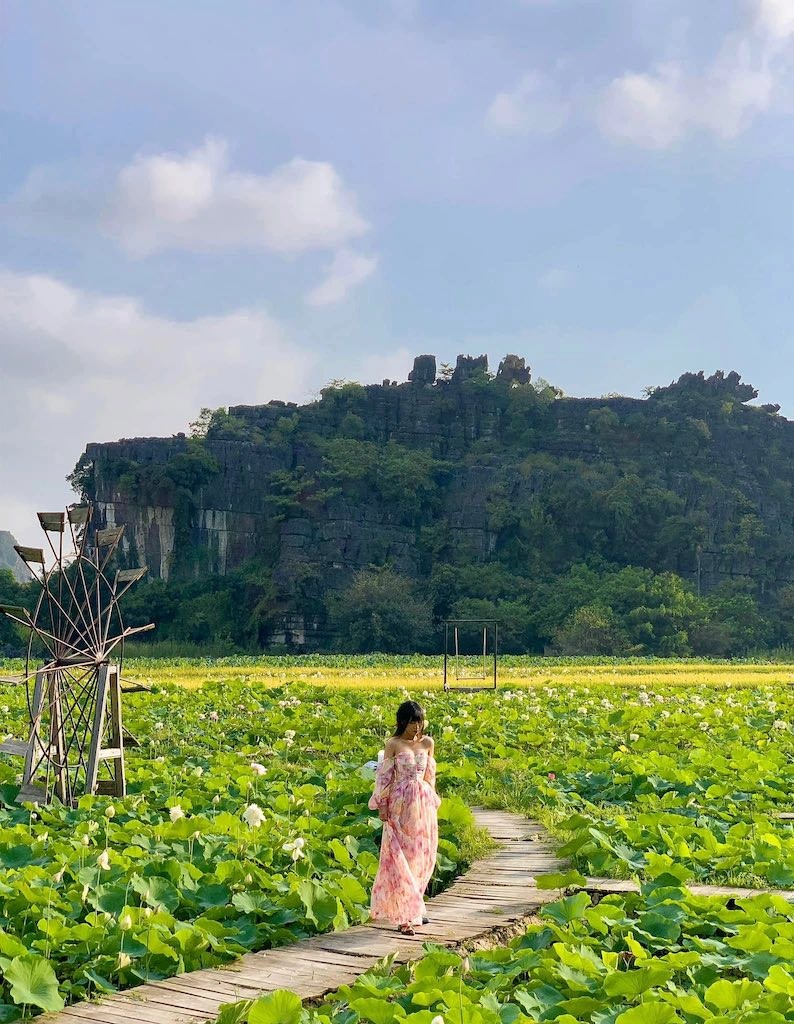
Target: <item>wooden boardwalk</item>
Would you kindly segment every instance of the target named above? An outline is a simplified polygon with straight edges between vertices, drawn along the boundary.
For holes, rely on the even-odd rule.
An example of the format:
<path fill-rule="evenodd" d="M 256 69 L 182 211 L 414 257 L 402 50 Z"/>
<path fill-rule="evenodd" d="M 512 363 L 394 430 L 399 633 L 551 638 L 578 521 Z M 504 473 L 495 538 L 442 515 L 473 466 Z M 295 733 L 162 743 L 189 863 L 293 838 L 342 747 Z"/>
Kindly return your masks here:
<path fill-rule="evenodd" d="M 264 994 L 285 987 L 306 999 L 319 998 L 343 984 L 350 983 L 388 954 L 401 963 L 422 956 L 422 944 L 427 940 L 452 948 L 479 940 L 500 939 L 534 915 L 542 905 L 557 898 L 558 892 L 538 890 L 534 885 L 534 876 L 564 869 L 567 864 L 556 857 L 553 841 L 543 827 L 515 813 L 475 809 L 478 826 L 486 828 L 499 846 L 492 856 L 478 862 L 440 895 L 427 902 L 430 923 L 412 937 L 399 935 L 391 925 L 371 924 L 316 936 L 289 946 L 248 954 L 228 966 L 195 971 L 105 997 L 100 1002 L 83 1002 L 39 1018 L 43 1024 L 198 1024 L 216 1019 L 221 1004 Z M 773 891 L 794 903 L 794 891 L 782 890 L 755 890 L 695 884 L 689 891 L 699 895 L 728 895 L 740 898 Z M 633 892 L 639 888 L 635 881 L 588 877 L 584 889 L 595 894 Z"/>
<path fill-rule="evenodd" d="M 220 1005 L 286 987 L 305 999 L 318 998 L 355 979 L 382 958 L 392 954 L 399 962 L 421 957 L 423 943 L 428 940 L 449 947 L 504 934 L 505 929 L 515 928 L 559 894 L 534 888 L 534 875 L 556 871 L 565 865 L 556 857 L 551 839 L 541 826 L 519 815 L 500 811 L 474 810 L 477 824 L 487 829 L 499 845 L 494 854 L 479 862 L 438 896 L 428 901 L 427 910 L 430 923 L 412 937 L 400 935 L 391 925 L 371 924 L 317 936 L 290 946 L 247 954 L 231 965 L 190 972 L 103 998 L 100 1002 L 83 1002 L 38 1019 L 49 1024 L 195 1024 L 216 1019 Z"/>

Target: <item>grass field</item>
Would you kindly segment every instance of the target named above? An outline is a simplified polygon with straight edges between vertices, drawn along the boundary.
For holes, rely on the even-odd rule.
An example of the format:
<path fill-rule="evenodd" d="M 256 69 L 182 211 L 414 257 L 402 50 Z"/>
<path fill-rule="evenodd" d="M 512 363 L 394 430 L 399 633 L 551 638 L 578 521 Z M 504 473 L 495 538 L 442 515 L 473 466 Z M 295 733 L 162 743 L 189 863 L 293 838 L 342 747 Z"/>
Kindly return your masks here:
<path fill-rule="evenodd" d="M 443 659 L 439 656 L 337 655 L 154 658 L 138 655 L 125 659 L 124 678 L 149 685 L 172 683 L 193 688 L 207 683 L 240 679 L 256 684 L 281 685 L 294 680 L 321 685 L 361 688 L 379 687 L 430 690 L 443 688 Z M 759 687 L 794 684 L 794 662 L 761 661 L 722 661 L 650 659 L 636 660 L 601 658 L 544 658 L 528 656 L 508 655 L 499 657 L 498 680 L 502 686 L 516 687 L 588 685 L 723 686 Z M 0 676 L 22 673 L 25 663 L 19 659 L 0 659 Z M 482 659 L 465 659 L 465 672 L 482 671 Z M 455 683 L 455 664 L 450 659 L 450 680 Z M 469 679 L 459 685 L 478 685 Z"/>

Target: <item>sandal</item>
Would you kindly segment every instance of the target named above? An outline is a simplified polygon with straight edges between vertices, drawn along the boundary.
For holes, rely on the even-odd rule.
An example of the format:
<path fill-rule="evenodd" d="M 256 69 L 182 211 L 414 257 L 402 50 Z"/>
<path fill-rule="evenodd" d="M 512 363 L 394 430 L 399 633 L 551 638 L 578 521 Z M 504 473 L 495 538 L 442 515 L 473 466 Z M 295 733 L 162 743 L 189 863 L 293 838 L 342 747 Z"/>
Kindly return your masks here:
<path fill-rule="evenodd" d="M 414 928 L 411 924 L 403 924 L 398 927 L 398 931 L 402 934 L 409 936 L 412 936 L 416 934 Z"/>

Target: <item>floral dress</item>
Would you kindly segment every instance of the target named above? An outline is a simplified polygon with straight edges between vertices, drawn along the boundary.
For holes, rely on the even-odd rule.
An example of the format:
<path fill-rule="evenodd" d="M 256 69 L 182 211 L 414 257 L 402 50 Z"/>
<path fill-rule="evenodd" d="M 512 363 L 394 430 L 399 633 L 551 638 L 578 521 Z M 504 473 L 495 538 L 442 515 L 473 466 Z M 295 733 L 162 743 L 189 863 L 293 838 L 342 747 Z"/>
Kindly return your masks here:
<path fill-rule="evenodd" d="M 394 757 L 384 758 L 378 765 L 374 792 L 369 802 L 371 810 L 386 811 L 389 821 L 384 822 L 379 865 L 371 894 L 371 916 L 373 920 L 386 920 L 396 924 L 421 924 L 424 910 L 424 893 L 435 867 L 438 842 L 437 809 L 441 801 L 435 790 L 436 762 L 427 749 L 415 751 L 400 749 Z"/>

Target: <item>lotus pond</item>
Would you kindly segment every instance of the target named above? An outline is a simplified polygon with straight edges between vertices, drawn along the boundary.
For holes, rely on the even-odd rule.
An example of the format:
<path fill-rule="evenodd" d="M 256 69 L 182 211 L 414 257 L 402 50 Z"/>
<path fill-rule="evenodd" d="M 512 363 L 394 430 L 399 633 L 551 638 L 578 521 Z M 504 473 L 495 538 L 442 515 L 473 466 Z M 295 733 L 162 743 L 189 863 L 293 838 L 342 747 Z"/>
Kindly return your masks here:
<path fill-rule="evenodd" d="M 321 1012 L 332 1021 L 381 1020 L 353 1008 L 354 1000 L 372 998 L 422 1024 L 442 1013 L 445 1021 L 540 1020 L 610 1024 L 632 1008 L 678 988 L 702 1002 L 702 1015 L 672 1001 L 645 1021 L 737 1019 L 705 993 L 719 982 L 761 985 L 767 1018 L 741 1017 L 756 1024 L 794 1018 L 792 1008 L 781 1009 L 794 956 L 794 916 L 781 899 L 740 909 L 686 895 L 685 885 L 692 880 L 758 887 L 794 887 L 794 827 L 778 815 L 791 809 L 794 789 L 794 694 L 780 665 L 747 686 L 733 667 L 692 680 L 655 682 L 649 666 L 617 686 L 609 665 L 597 671 L 553 673 L 529 688 L 509 687 L 493 695 L 411 689 L 424 704 L 438 749 L 442 837 L 436 886 L 441 886 L 485 848 L 465 805 L 477 802 L 535 814 L 558 836 L 562 851 L 583 874 L 641 878 L 647 888 L 638 897 L 608 897 L 593 908 L 582 893 L 550 906 L 543 926 L 499 954 L 477 954 L 462 982 L 454 962 L 427 958 L 437 976 L 462 983 L 471 1012 L 443 1000 L 419 1004 L 406 989 L 429 978 L 388 968 L 360 984 L 385 991 L 348 993 Z M 261 681 L 248 666 L 217 665 L 205 685 L 187 690 L 153 665 L 138 666 L 155 690 L 125 698 L 125 720 L 142 745 L 128 754 L 129 795 L 123 800 L 84 797 L 76 809 L 16 806 L 18 761 L 0 757 L 0 1022 L 102 992 L 233 959 L 242 953 L 364 920 L 377 861 L 379 823 L 366 808 L 373 777 L 364 766 L 382 746 L 404 688 L 331 685 L 301 669 L 278 668 L 289 678 Z M 0 692 L 0 734 L 22 737 L 25 695 L 11 687 Z M 606 992 L 606 978 L 648 968 L 655 981 L 637 993 Z M 541 979 L 561 997 L 550 996 L 507 997 L 507 985 L 532 993 Z M 729 941 L 744 927 L 754 929 L 756 948 L 738 948 Z M 584 949 L 582 962 L 568 963 L 561 948 Z M 659 918 L 675 924 L 657 935 L 647 924 Z M 560 971 L 574 979 L 566 989 L 553 981 Z M 683 961 L 696 952 L 708 970 Z M 248 1008 L 256 1024 L 268 1010 Z"/>

